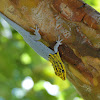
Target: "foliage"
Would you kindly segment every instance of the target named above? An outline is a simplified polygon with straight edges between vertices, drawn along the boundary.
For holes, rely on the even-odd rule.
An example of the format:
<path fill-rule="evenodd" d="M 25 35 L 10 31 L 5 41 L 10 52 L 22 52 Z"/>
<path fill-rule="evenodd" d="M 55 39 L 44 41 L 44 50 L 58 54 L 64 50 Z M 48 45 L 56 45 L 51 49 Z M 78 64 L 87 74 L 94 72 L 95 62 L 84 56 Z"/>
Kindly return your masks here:
<path fill-rule="evenodd" d="M 22 36 L 19 34 L 2 19 L 0 19 L 0 61 L 0 100 L 41 100 L 41 99 L 46 100 L 82 100 L 79 96 L 75 89 L 74 89 L 72 85 L 68 80 L 64 81 L 62 80 L 54 74 L 54 72 L 53 67 L 52 67 L 50 62 L 47 61 L 35 53 L 23 40 Z M 100 5 L 100 4 L 99 0 L 83 0 L 86 2 L 90 4 L 91 6 L 96 7 L 96 9 L 100 11 L 100 7 L 96 5 Z M 24 82 L 26 78 L 32 80 L 28 83 L 24 83 Z M 25 86 L 25 84 L 30 86 L 30 89 L 28 86 L 28 90 Z M 32 83 L 33 84 L 31 88 L 31 81 Z"/>
<path fill-rule="evenodd" d="M 100 12 L 100 0 L 82 0 L 91 6 L 95 9 Z"/>

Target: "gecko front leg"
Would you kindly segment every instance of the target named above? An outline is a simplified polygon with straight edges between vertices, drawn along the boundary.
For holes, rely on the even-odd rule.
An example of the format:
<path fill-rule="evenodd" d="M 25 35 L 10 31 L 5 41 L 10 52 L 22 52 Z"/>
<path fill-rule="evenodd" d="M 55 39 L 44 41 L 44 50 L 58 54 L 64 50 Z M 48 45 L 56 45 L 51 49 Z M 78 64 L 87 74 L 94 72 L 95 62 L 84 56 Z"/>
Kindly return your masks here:
<path fill-rule="evenodd" d="M 62 38 L 60 41 L 60 36 L 58 36 L 58 40 L 55 42 L 57 42 L 54 47 L 54 52 L 57 53 L 58 51 L 58 47 L 63 43 L 60 43 L 64 40 Z"/>
<path fill-rule="evenodd" d="M 35 32 L 33 33 L 36 35 L 32 35 L 32 39 L 35 40 L 40 40 L 41 39 L 41 35 L 40 35 L 38 26 L 36 24 L 36 29 L 35 29 L 31 27 L 31 30 L 32 28 Z"/>
<path fill-rule="evenodd" d="M 66 78 L 66 71 L 64 63 L 63 63 L 59 54 L 58 48 L 60 44 L 61 46 L 62 42 L 61 44 L 62 39 L 61 41 L 59 36 L 58 39 L 56 42 L 57 42 L 54 47 L 54 50 L 55 54 L 49 54 L 49 60 L 52 64 L 56 75 L 58 76 L 63 80 L 67 79 Z"/>

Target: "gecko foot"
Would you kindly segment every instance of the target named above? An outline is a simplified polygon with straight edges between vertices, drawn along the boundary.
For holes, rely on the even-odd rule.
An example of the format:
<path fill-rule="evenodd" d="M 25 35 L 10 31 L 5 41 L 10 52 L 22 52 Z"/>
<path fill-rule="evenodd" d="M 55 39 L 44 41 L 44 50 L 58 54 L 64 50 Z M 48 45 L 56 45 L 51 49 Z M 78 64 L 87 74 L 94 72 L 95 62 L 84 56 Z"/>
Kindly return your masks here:
<path fill-rule="evenodd" d="M 54 52 L 57 53 L 58 51 L 58 47 L 63 43 L 60 43 L 64 40 L 59 38 L 61 37 L 59 36 L 58 35 L 58 40 L 55 42 L 57 42 L 54 47 Z"/>
<path fill-rule="evenodd" d="M 35 25 L 36 29 L 35 29 L 31 27 L 30 28 L 35 31 L 34 33 L 36 36 L 38 32 L 39 34 L 39 29 L 37 25 Z"/>
<path fill-rule="evenodd" d="M 31 29 L 35 31 L 34 34 L 36 35 L 32 35 L 32 38 L 35 40 L 40 40 L 41 39 L 41 35 L 40 35 L 38 26 L 36 25 L 35 24 L 36 28 L 37 29 L 35 29 L 31 27 Z"/>
<path fill-rule="evenodd" d="M 58 35 L 58 40 L 56 41 L 58 45 L 59 45 L 63 44 L 61 42 L 64 40 L 59 38 L 61 37 L 59 36 Z"/>

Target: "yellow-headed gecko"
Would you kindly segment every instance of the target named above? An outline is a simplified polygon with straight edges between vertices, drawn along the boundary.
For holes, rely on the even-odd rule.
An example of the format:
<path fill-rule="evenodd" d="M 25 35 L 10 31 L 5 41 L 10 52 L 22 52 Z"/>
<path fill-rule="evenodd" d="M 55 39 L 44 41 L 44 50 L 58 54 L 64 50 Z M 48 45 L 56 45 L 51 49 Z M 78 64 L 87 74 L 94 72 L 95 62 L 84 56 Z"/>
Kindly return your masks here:
<path fill-rule="evenodd" d="M 36 25 L 36 29 L 32 29 L 36 32 L 33 33 L 36 35 L 32 35 L 27 31 L 19 25 L 14 22 L 8 18 L 3 14 L 0 12 L 0 16 L 10 24 L 14 29 L 20 33 L 26 42 L 28 44 L 29 44 L 30 47 L 34 50 L 41 56 L 47 60 L 49 60 L 52 64 L 56 75 L 60 77 L 61 79 L 65 80 L 66 78 L 66 70 L 64 65 L 59 54 L 58 49 L 59 45 L 61 45 L 61 41 L 63 40 L 60 40 L 60 37 L 54 47 L 54 51 L 42 43 L 43 42 L 37 41 L 41 39 L 41 35 L 40 35 L 39 30 Z"/>

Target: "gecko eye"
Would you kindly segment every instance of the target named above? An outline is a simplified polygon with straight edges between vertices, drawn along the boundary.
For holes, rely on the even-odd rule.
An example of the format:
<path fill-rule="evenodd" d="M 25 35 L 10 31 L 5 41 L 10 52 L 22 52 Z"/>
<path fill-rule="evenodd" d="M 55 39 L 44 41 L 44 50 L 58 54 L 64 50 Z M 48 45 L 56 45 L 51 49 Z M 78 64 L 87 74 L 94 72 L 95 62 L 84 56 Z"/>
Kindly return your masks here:
<path fill-rule="evenodd" d="M 63 68 L 62 71 L 63 72 L 64 72 Z"/>

